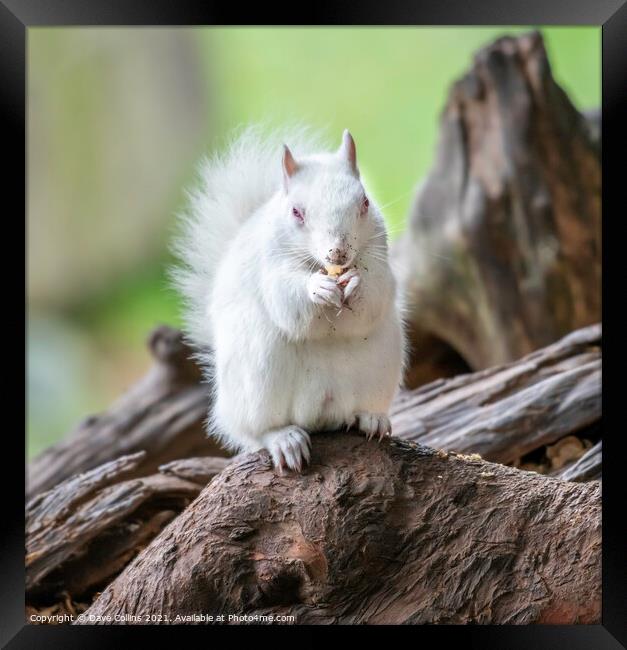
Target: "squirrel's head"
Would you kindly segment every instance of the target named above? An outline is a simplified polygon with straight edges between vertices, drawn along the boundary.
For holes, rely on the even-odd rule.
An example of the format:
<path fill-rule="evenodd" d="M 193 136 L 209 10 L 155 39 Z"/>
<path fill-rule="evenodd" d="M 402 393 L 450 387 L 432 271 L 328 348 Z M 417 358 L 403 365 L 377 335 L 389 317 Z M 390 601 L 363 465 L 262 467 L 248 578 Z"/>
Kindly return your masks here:
<path fill-rule="evenodd" d="M 331 264 L 348 267 L 352 264 L 356 256 L 376 234 L 378 223 L 382 223 L 382 218 L 371 202 L 362 184 L 357 164 L 355 143 L 349 132 L 344 130 L 341 147 L 334 153 L 319 154 L 296 160 L 287 145 L 283 147 L 283 188 L 285 195 L 284 227 L 290 234 L 290 240 L 299 252 L 305 252 L 323 265 Z"/>

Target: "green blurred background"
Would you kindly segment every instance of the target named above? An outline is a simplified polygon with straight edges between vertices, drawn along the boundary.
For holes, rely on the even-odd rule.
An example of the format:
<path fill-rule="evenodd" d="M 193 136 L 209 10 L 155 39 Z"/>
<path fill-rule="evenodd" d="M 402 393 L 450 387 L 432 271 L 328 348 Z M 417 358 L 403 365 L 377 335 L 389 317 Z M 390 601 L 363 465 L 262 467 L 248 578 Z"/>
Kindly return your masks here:
<path fill-rule="evenodd" d="M 240 124 L 262 121 L 270 125 L 297 120 L 323 128 L 338 145 L 342 129 L 348 126 L 356 139 L 362 173 L 385 212 L 393 237 L 401 233 L 414 188 L 430 166 L 437 136 L 437 121 L 451 83 L 466 71 L 476 50 L 499 36 L 524 32 L 530 28 L 421 28 L 29 28 L 28 33 L 28 202 L 27 226 L 28 372 L 27 454 L 32 456 L 60 438 L 89 413 L 102 410 L 142 374 L 150 362 L 144 343 L 149 330 L 158 323 L 180 325 L 179 302 L 167 285 L 168 243 L 199 157 L 221 146 L 227 132 Z M 581 111 L 600 106 L 600 29 L 596 27 L 541 28 L 555 76 Z"/>

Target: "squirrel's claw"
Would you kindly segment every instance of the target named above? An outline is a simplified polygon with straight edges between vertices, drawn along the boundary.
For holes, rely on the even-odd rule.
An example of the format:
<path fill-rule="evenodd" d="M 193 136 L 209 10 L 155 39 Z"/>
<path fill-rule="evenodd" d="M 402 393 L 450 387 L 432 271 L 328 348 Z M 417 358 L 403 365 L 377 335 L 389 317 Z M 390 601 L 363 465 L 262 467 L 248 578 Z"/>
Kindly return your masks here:
<path fill-rule="evenodd" d="M 356 296 L 357 290 L 361 282 L 361 277 L 357 269 L 353 268 L 348 271 L 338 279 L 338 284 L 344 287 L 343 290 L 343 303 L 350 309 L 349 305 L 351 300 Z"/>
<path fill-rule="evenodd" d="M 355 417 L 357 421 L 358 429 L 365 434 L 367 440 L 371 440 L 377 436 L 380 442 L 385 437 L 391 436 L 391 424 L 389 418 L 384 414 L 358 413 Z"/>
<path fill-rule="evenodd" d="M 311 455 L 311 443 L 309 435 L 306 431 L 296 425 L 292 425 L 284 428 L 268 432 L 262 438 L 264 448 L 268 449 L 274 466 L 282 477 L 284 469 L 301 472 L 304 466 L 309 463 Z"/>

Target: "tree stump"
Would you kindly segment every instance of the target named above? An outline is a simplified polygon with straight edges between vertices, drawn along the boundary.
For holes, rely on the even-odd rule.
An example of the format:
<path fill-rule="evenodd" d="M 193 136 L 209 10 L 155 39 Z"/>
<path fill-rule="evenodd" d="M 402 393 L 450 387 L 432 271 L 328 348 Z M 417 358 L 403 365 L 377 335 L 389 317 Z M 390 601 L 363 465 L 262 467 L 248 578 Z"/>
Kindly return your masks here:
<path fill-rule="evenodd" d="M 473 371 L 508 362 L 551 343 L 572 330 L 600 321 L 601 291 L 601 175 L 599 149 L 592 116 L 590 125 L 553 79 L 541 36 L 534 33 L 515 38 L 503 37 L 477 53 L 471 70 L 453 86 L 442 116 L 435 162 L 415 198 L 406 231 L 394 248 L 395 269 L 405 293 L 414 352 L 407 379 L 409 386 L 418 386 L 438 376 L 456 374 L 465 362 Z"/>

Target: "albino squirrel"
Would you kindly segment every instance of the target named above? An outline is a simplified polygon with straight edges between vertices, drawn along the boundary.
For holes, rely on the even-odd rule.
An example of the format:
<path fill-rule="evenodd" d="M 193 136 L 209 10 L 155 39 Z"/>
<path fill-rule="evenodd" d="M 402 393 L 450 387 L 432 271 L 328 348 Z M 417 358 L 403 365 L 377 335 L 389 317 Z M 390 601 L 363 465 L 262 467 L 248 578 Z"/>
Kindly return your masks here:
<path fill-rule="evenodd" d="M 174 271 L 175 282 L 187 300 L 186 333 L 200 351 L 197 356 L 214 391 L 208 429 L 232 450 L 268 449 L 276 469 L 300 471 L 310 461 L 311 432 L 352 427 L 379 440 L 392 433 L 387 411 L 401 380 L 404 352 L 404 339 L 394 279 L 388 261 L 387 234 L 383 218 L 361 182 L 353 137 L 345 130 L 339 151 L 319 153 L 313 140 L 302 131 L 263 139 L 253 127 L 234 140 L 225 154 L 206 161 L 201 171 L 201 186 L 191 197 L 191 204 L 183 222 L 183 233 L 174 247 L 184 265 Z"/>

